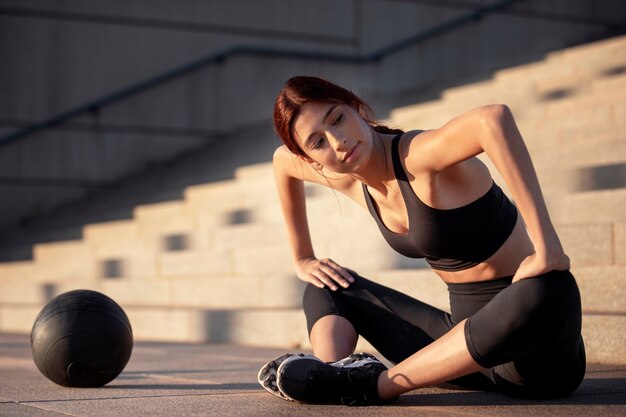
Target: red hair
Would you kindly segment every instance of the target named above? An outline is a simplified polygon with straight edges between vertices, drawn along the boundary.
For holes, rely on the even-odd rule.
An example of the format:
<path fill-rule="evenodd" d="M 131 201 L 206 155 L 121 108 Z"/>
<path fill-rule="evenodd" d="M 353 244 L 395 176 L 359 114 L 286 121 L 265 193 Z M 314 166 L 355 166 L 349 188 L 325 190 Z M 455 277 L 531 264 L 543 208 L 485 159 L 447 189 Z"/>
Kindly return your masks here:
<path fill-rule="evenodd" d="M 400 129 L 391 129 L 385 126 L 379 125 L 373 121 L 373 112 L 367 103 L 350 91 L 319 77 L 301 76 L 289 78 L 280 91 L 276 99 L 274 107 L 274 129 L 285 146 L 295 155 L 308 156 L 300 147 L 293 134 L 294 124 L 304 105 L 311 102 L 341 104 L 347 105 L 354 109 L 362 118 L 378 132 L 383 133 L 401 133 Z"/>

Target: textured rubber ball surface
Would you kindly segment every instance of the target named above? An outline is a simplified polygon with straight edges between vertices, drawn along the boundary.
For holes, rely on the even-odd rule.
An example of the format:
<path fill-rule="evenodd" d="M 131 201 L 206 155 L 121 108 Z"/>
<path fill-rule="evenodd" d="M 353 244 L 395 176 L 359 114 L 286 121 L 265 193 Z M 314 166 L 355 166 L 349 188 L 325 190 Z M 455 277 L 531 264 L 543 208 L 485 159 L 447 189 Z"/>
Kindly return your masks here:
<path fill-rule="evenodd" d="M 44 307 L 35 320 L 31 333 L 31 346 L 33 359 L 40 372 L 50 380 L 60 385 L 70 387 L 96 387 L 103 386 L 117 377 L 123 370 L 131 356 L 133 345 L 132 329 L 127 316 L 121 307 L 112 299 L 101 293 L 89 290 L 76 290 L 61 294 L 53 299 Z"/>

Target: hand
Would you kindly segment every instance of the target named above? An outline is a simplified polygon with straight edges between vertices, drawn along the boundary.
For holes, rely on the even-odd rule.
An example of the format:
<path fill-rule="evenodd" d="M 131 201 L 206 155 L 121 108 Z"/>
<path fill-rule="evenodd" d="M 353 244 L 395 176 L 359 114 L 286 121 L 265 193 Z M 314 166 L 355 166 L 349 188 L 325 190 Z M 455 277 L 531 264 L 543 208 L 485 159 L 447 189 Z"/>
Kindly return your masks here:
<path fill-rule="evenodd" d="M 523 279 L 535 277 L 553 270 L 568 270 L 570 267 L 570 261 L 568 256 L 561 250 L 550 254 L 534 253 L 523 260 L 514 275 L 512 282 L 516 282 Z"/>
<path fill-rule="evenodd" d="M 296 262 L 295 266 L 297 277 L 320 288 L 327 286 L 335 292 L 338 288 L 337 284 L 341 285 L 341 287 L 346 288 L 355 281 L 348 270 L 342 267 L 330 259 L 318 259 L 314 257 L 301 258 Z"/>

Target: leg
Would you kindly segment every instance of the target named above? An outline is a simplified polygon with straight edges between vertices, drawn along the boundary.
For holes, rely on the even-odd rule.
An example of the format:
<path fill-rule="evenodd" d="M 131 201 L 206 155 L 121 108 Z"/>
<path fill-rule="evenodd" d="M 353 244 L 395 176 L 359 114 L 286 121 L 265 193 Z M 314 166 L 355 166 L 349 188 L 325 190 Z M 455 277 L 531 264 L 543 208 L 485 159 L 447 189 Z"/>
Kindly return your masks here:
<path fill-rule="evenodd" d="M 474 372 L 487 370 L 498 389 L 509 395 L 531 397 L 552 397 L 568 395 L 579 385 L 584 375 L 585 365 L 585 356 L 580 333 L 580 299 L 574 279 L 568 272 L 554 272 L 514 284 L 502 291 L 469 319 L 462 321 L 448 333 L 379 377 L 379 390 L 382 398 L 391 398 L 410 390 L 438 383 Z"/>
<path fill-rule="evenodd" d="M 355 276 L 356 280 L 348 289 L 334 291 L 308 286 L 304 296 L 304 307 L 312 341 L 318 355 L 330 355 L 326 359 L 333 359 L 339 349 L 353 349 L 354 335 L 361 334 L 380 352 L 394 363 L 403 362 L 388 373 L 380 374 L 387 369 L 379 363 L 366 363 L 362 366 L 339 369 L 314 358 L 295 358 L 284 363 L 278 370 L 278 388 L 291 398 L 304 402 L 327 403 L 374 404 L 381 400 L 395 398 L 398 394 L 417 387 L 449 381 L 462 386 L 483 389 L 493 389 L 493 383 L 481 374 L 476 372 L 482 369 L 472 358 L 468 351 L 463 331 L 463 324 L 457 326 L 449 333 L 453 325 L 449 314 L 396 291 L 376 284 L 361 277 Z M 350 337 L 340 331 L 333 332 L 345 324 Z M 413 369 L 429 371 L 413 372 Z"/>
<path fill-rule="evenodd" d="M 378 382 L 379 395 L 383 399 L 392 399 L 403 393 L 419 388 L 438 384 L 484 370 L 472 357 L 467 347 L 464 331 L 465 321 L 462 321 L 449 332 L 429 345 L 417 352 L 388 371 L 381 373 Z"/>
<path fill-rule="evenodd" d="M 472 358 L 466 346 L 463 327 L 464 323 L 460 323 L 448 333 L 388 371 L 380 362 L 367 362 L 351 367 L 338 368 L 311 357 L 293 357 L 278 368 L 277 377 L 277 384 L 281 393 L 294 400 L 307 403 L 321 404 L 368 405 L 385 403 L 396 398 L 401 394 L 416 388 L 432 385 L 474 373 L 482 369 Z"/>
<path fill-rule="evenodd" d="M 334 362 L 344 358 L 353 353 L 357 342 L 358 336 L 355 329 L 349 321 L 343 317 L 336 315 L 327 315 L 316 321 L 311 330 L 310 336 L 310 340 L 313 350 L 315 356 L 325 362 Z"/>
<path fill-rule="evenodd" d="M 477 334 L 473 343 L 478 350 L 487 352 L 491 351 L 500 362 L 508 360 L 512 361 L 493 368 L 493 379 L 502 391 L 513 396 L 540 398 L 550 398 L 566 396 L 578 388 L 584 377 L 586 366 L 586 361 L 584 345 L 581 335 L 581 306 L 579 290 L 573 277 L 569 272 L 554 271 L 548 274 L 514 284 L 510 290 L 517 291 L 517 297 L 526 306 L 530 305 L 530 310 L 523 310 L 528 320 L 521 326 L 517 326 L 518 340 L 510 338 L 500 349 L 490 349 L 484 338 Z M 509 311 L 514 312 L 522 307 L 509 304 Z M 511 353 L 516 350 L 520 352 L 511 360 Z M 528 341 L 535 341 L 532 345 L 528 346 Z M 517 348 L 511 347 L 510 343 L 516 344 Z M 524 297 L 531 297 L 534 303 Z"/>
<path fill-rule="evenodd" d="M 335 291 L 308 286 L 305 292 L 303 302 L 311 340 L 316 355 L 322 355 L 324 360 L 353 349 L 356 342 L 356 335 L 361 335 L 366 339 L 384 356 L 393 363 L 400 362 L 446 333 L 453 327 L 449 314 L 396 291 L 355 275 L 355 282 L 348 288 Z"/>

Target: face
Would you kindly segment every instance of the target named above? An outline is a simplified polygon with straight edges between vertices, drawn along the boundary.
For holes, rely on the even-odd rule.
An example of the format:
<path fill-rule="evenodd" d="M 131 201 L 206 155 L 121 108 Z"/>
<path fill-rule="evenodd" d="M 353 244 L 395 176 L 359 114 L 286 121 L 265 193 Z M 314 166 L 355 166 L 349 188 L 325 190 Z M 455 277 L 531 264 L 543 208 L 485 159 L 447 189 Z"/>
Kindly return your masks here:
<path fill-rule="evenodd" d="M 326 103 L 306 103 L 294 124 L 294 134 L 301 148 L 308 155 L 304 159 L 310 163 L 317 163 L 330 170 L 339 173 L 355 173 L 368 162 L 372 149 L 372 129 L 353 108 L 344 104 Z"/>

